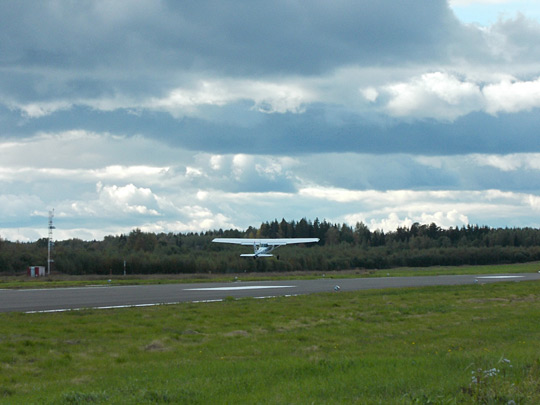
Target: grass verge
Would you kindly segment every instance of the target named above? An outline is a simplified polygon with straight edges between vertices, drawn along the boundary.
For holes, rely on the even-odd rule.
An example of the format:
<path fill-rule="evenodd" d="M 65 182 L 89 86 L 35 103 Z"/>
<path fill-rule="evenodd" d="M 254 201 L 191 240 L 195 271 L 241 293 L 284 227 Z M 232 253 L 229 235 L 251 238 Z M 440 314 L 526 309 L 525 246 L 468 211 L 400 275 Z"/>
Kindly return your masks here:
<path fill-rule="evenodd" d="M 0 403 L 66 404 L 185 403 L 473 403 L 540 403 L 540 299 L 537 282 L 497 283 L 497 284 L 361 291 L 258 300 L 254 299 L 227 300 L 223 302 L 109 310 L 87 310 L 62 313 L 34 314 L 0 313 Z"/>
<path fill-rule="evenodd" d="M 92 285 L 131 285 L 185 283 L 216 282 L 226 282 L 235 280 L 250 281 L 272 280 L 313 279 L 325 277 L 338 279 L 366 277 L 398 277 L 444 275 L 484 274 L 507 273 L 524 273 L 540 271 L 540 262 L 523 263 L 502 265 L 464 266 L 439 266 L 423 268 L 399 268 L 379 270 L 370 270 L 358 269 L 326 272 L 320 271 L 305 271 L 281 273 L 193 274 L 162 275 L 158 274 L 144 275 L 113 275 L 109 276 L 95 275 L 73 276 L 75 275 L 56 274 L 40 278 L 30 278 L 25 275 L 13 276 L 0 276 L 0 289 L 35 288 L 76 287 Z"/>

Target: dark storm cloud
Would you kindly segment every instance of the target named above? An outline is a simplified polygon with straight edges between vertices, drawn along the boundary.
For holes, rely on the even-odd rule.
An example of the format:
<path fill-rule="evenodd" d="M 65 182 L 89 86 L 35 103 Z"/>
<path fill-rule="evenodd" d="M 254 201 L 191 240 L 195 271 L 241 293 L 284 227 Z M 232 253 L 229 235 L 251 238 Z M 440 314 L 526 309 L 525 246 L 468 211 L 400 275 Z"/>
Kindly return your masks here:
<path fill-rule="evenodd" d="M 445 48 L 450 32 L 457 27 L 457 23 L 444 1 L 416 2 L 374 1 L 339 1 L 335 2 L 319 1 L 312 2 L 294 1 L 267 2 L 263 1 L 215 1 L 186 6 L 182 3 L 170 3 L 175 9 L 174 14 L 194 23 L 205 35 L 193 35 L 194 43 L 207 55 L 219 55 L 217 62 L 222 62 L 236 70 L 240 61 L 242 73 L 263 72 L 312 73 L 344 64 L 361 62 L 375 65 L 390 62 L 438 58 Z M 186 37 L 182 36 L 172 43 L 182 43 Z"/>
<path fill-rule="evenodd" d="M 142 112 L 137 115 L 125 110 L 99 111 L 84 106 L 30 120 L 24 120 L 7 110 L 0 111 L 0 119 L 7 134 L 29 136 L 39 131 L 58 132 L 81 128 L 94 132 L 107 132 L 125 135 L 143 135 L 174 146 L 193 150 L 221 153 L 286 154 L 292 155 L 322 152 L 352 152 L 377 154 L 400 153 L 415 153 L 429 155 L 450 155 L 468 153 L 520 153 L 540 151 L 540 139 L 537 135 L 540 122 L 540 116 L 536 111 L 494 116 L 483 113 L 470 114 L 450 123 L 431 120 L 409 123 L 396 121 L 383 125 L 366 123 L 360 116 L 349 114 L 338 123 L 326 119 L 323 106 L 319 108 L 311 108 L 302 114 L 265 114 L 254 112 L 245 113 L 260 116 L 249 125 L 242 122 L 214 122 L 198 118 L 188 117 L 179 120 L 163 112 Z M 224 111 L 234 111 L 236 107 L 230 106 Z"/>
<path fill-rule="evenodd" d="M 0 7 L 0 60 L 3 68 L 27 69 L 30 75 L 35 68 L 65 71 L 79 70 L 75 81 L 84 80 L 86 75 L 103 75 L 102 79 L 121 79 L 120 72 L 127 78 L 147 77 L 164 72 L 201 70 L 225 73 L 229 75 L 290 74 L 313 74 L 342 65 L 361 63 L 371 65 L 440 60 L 446 58 L 448 48 L 462 29 L 444 1 L 397 2 L 392 0 L 376 1 L 365 0 L 328 2 L 278 1 L 122 2 L 35 2 L 31 1 L 1 2 Z M 64 78 L 68 86 L 73 77 Z"/>
<path fill-rule="evenodd" d="M 466 153 L 511 153 L 540 151 L 540 140 L 537 135 L 540 116 L 534 113 L 506 114 L 496 117 L 481 113 L 471 114 L 452 123 L 440 123 L 434 120 L 411 123 L 397 123 L 384 126 L 364 124 L 360 117 L 350 117 L 350 121 L 337 126 L 324 120 L 323 112 L 314 108 L 299 116 L 292 114 L 271 115 L 260 125 L 248 128 L 221 124 L 217 125 L 191 118 L 181 122 L 169 121 L 171 125 L 168 130 L 161 132 L 163 140 L 189 149 L 228 153 L 240 152 L 247 153 L 297 154 L 323 152 L 352 152 L 381 154 L 394 153 L 443 154 L 448 155 Z M 201 132 L 205 134 L 205 138 L 198 136 Z"/>

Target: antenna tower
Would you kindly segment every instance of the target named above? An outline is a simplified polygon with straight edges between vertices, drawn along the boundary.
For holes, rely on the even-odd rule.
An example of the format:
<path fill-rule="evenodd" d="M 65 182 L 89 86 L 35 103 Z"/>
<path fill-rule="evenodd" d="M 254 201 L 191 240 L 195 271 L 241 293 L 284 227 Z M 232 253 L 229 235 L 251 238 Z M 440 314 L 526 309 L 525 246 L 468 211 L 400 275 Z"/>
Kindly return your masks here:
<path fill-rule="evenodd" d="M 51 253 L 53 245 L 53 229 L 56 229 L 53 225 L 54 209 L 53 209 L 49 211 L 48 230 L 48 250 L 47 269 L 48 275 L 50 275 L 51 265 L 52 262 L 54 262 L 51 257 Z"/>

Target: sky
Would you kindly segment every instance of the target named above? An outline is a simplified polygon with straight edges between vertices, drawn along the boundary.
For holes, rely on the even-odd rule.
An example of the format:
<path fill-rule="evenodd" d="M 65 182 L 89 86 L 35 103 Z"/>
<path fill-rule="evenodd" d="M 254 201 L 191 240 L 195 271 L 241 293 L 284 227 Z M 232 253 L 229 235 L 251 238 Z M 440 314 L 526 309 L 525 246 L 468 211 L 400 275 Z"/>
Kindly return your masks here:
<path fill-rule="evenodd" d="M 482 0 L 332 0 L 291 0 L 107 1 L 20 0 L 0 2 L 0 238 L 15 241 L 33 241 L 47 236 L 49 211 L 54 210 L 54 239 L 90 240 L 127 233 L 136 228 L 146 232 L 194 232 L 255 226 L 267 221 L 323 219 L 333 223 L 364 223 L 372 230 L 394 231 L 398 226 L 435 223 L 443 228 L 473 225 L 496 227 L 540 227 L 540 1 Z"/>

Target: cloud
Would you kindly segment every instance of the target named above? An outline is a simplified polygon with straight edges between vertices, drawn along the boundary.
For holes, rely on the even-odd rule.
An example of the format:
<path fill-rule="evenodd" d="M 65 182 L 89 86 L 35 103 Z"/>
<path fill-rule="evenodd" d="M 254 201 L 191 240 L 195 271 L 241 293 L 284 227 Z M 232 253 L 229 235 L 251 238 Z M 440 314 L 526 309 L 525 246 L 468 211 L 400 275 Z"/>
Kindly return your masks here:
<path fill-rule="evenodd" d="M 538 208 L 534 195 L 521 193 L 503 192 L 496 190 L 470 191 L 457 190 L 423 191 L 399 190 L 383 192 L 371 190 L 364 191 L 323 189 L 312 190 L 302 190 L 304 195 L 308 195 L 323 201 L 336 201 L 343 204 L 349 212 L 332 220 L 342 221 L 351 224 L 358 222 L 364 222 L 372 229 L 381 229 L 385 231 L 393 231 L 398 226 L 410 226 L 413 222 L 424 223 L 434 223 L 446 228 L 466 225 L 470 223 L 478 223 L 477 219 L 481 217 L 494 224 L 498 219 L 516 215 L 516 219 L 520 220 Z"/>
<path fill-rule="evenodd" d="M 491 114 L 496 114 L 501 112 L 508 113 L 513 113 L 540 107 L 540 78 L 535 80 L 522 82 L 509 80 L 494 84 L 487 85 L 483 90 L 487 106 L 486 111 Z"/>
<path fill-rule="evenodd" d="M 121 212 L 125 214 L 136 214 L 157 216 L 159 213 L 157 209 L 153 208 L 158 206 L 157 197 L 152 193 L 151 189 L 137 187 L 132 184 L 120 187 L 115 185 L 105 186 L 100 182 L 96 185 L 99 196 L 99 201 L 101 208 L 109 210 L 112 206 L 115 213 Z"/>
<path fill-rule="evenodd" d="M 447 212 L 423 213 L 414 215 L 401 217 L 395 212 L 390 213 L 387 217 L 378 219 L 372 219 L 366 222 L 365 215 L 352 214 L 344 217 L 344 222 L 351 224 L 364 223 L 372 230 L 381 230 L 387 232 L 393 232 L 399 227 L 411 227 L 414 223 L 427 224 L 435 223 L 442 228 L 459 227 L 464 226 L 469 224 L 469 218 L 455 210 Z"/>
<path fill-rule="evenodd" d="M 462 81 L 454 76 L 441 72 L 422 74 L 419 78 L 414 78 L 408 83 L 400 83 L 387 86 L 385 90 L 390 94 L 391 98 L 386 107 L 391 115 L 402 117 L 431 118 L 452 120 L 481 108 L 482 103 L 480 88 L 473 83 Z"/>
<path fill-rule="evenodd" d="M 2 194 L 0 197 L 0 203 L 2 207 L 2 222 L 16 221 L 20 218 L 28 218 L 32 216 L 36 207 L 43 205 L 43 201 L 40 200 L 38 196 L 32 195 L 16 194 L 18 195 L 6 194 Z"/>
<path fill-rule="evenodd" d="M 533 154 L 522 154 L 500 155 L 473 155 L 472 157 L 479 165 L 490 166 L 498 169 L 504 172 L 510 172 L 520 170 L 518 169 L 532 170 L 536 171 L 540 170 L 540 155 L 535 153 Z"/>
<path fill-rule="evenodd" d="M 24 105 L 18 105 L 11 107 L 13 108 L 20 109 L 24 115 L 30 118 L 37 118 L 49 115 L 55 112 L 62 110 L 66 110 L 70 108 L 72 104 L 67 101 L 53 101 L 51 102 L 31 103 Z"/>
<path fill-rule="evenodd" d="M 132 230 L 193 231 L 218 227 L 245 227 L 276 218 L 318 218 L 347 222 L 361 219 L 370 226 L 384 228 L 415 222 L 434 221 L 448 227 L 468 222 L 508 225 L 535 224 L 540 190 L 538 120 L 540 101 L 540 24 L 525 13 L 482 26 L 461 23 L 447 1 L 315 1 L 308 4 L 283 0 L 272 2 L 234 0 L 226 2 L 123 1 L 39 2 L 26 0 L 0 5 L 0 200 L 7 209 L 0 211 L 0 233 L 32 239 L 46 231 L 46 213 L 56 207 L 59 235 L 93 237 Z"/>
<path fill-rule="evenodd" d="M 151 109 L 162 110 L 170 112 L 174 116 L 180 117 L 184 115 L 197 115 L 197 107 L 204 106 L 222 106 L 243 100 L 247 100 L 253 103 L 253 108 L 260 112 L 267 113 L 302 113 L 304 104 L 313 101 L 314 97 L 308 89 L 301 88 L 298 84 L 278 82 L 248 81 L 242 80 L 228 79 L 220 81 L 203 81 L 194 89 L 184 89 L 180 88 L 173 90 L 164 98 L 151 100 L 142 106 Z"/>
<path fill-rule="evenodd" d="M 220 4 L 214 2 L 180 3 L 171 1 L 149 2 L 122 2 L 110 9 L 101 2 L 83 2 L 76 5 L 65 2 L 43 2 L 38 5 L 22 0 L 16 5 L 3 5 L 0 10 L 4 22 L 0 31 L 4 53 L 3 59 L 8 66 L 23 66 L 40 78 L 46 72 L 50 78 L 55 70 L 66 71 L 81 70 L 79 77 L 70 77 L 69 86 L 58 90 L 69 92 L 81 88 L 88 94 L 93 86 L 83 86 L 94 80 L 115 80 L 115 84 L 122 86 L 121 72 L 128 69 L 138 79 L 151 77 L 156 71 L 173 77 L 178 72 L 221 71 L 230 76 L 257 76 L 278 72 L 282 74 L 311 74 L 331 70 L 338 66 L 371 60 L 375 64 L 421 57 L 427 59 L 440 56 L 439 45 L 451 29 L 460 29 L 444 1 L 431 1 L 428 5 L 414 2 L 405 6 L 391 1 L 342 1 L 337 3 L 315 2 L 308 5 L 281 0 L 270 5 L 260 1 L 250 2 L 238 0 Z M 36 66 L 46 66 L 48 71 L 30 70 Z"/>
<path fill-rule="evenodd" d="M 497 22 L 487 29 L 483 30 L 487 42 L 495 56 L 505 61 L 517 64 L 523 64 L 532 63 L 540 54 L 540 46 L 538 42 L 540 38 L 540 20 L 535 20 L 531 18 L 527 18 L 523 13 L 519 12 L 512 18 L 499 18 Z"/>
<path fill-rule="evenodd" d="M 509 3 L 514 1 L 516 0 L 449 0 L 449 4 L 452 6 L 459 6 L 477 4 L 498 4 Z"/>
<path fill-rule="evenodd" d="M 417 118 L 430 118 L 452 121 L 459 117 L 478 111 L 483 111 L 492 115 L 500 113 L 515 113 L 540 108 L 540 79 L 529 81 L 522 81 L 506 78 L 500 82 L 484 84 L 462 79 L 445 72 L 435 72 L 421 75 L 405 83 L 396 83 L 383 88 L 391 97 L 385 107 L 391 115 L 398 117 Z"/>
<path fill-rule="evenodd" d="M 272 7 L 256 2 L 232 1 L 225 6 L 207 2 L 180 5 L 172 2 L 140 2 L 132 9 L 123 1 L 107 14 L 101 2 L 86 2 L 78 7 L 62 2 L 44 3 L 32 8 L 24 1 L 6 11 L 5 17 L 21 23 L 0 27 L 0 39 L 5 39 L 3 66 L 4 80 L 0 80 L 0 101 L 8 109 L 1 118 L 14 133 L 33 134 L 34 127 L 52 131 L 73 131 L 78 122 L 89 132 L 121 128 L 127 134 L 168 140 L 192 149 L 226 153 L 271 150 L 276 153 L 308 147 L 320 151 L 365 145 L 366 132 L 382 144 L 398 145 L 403 133 L 399 124 L 427 120 L 442 121 L 442 126 L 431 125 L 428 131 L 445 140 L 445 123 L 480 112 L 490 114 L 529 112 L 538 107 L 536 57 L 539 24 L 522 16 L 501 21 L 488 29 L 462 26 L 444 1 L 398 5 L 389 1 L 340 2 L 332 5 L 317 1 L 309 7 L 282 1 Z M 19 120 L 8 112 L 19 112 L 25 120 Z M 318 140 L 306 145 L 307 136 Z M 97 55 L 90 63 L 87 55 Z M 508 99 L 499 96 L 510 91 Z M 253 136 L 260 141 L 253 146 Z M 335 133 L 341 136 L 334 143 Z"/>
<path fill-rule="evenodd" d="M 357 114 L 363 114 L 371 110 L 375 113 L 387 112 L 391 116 L 409 120 L 429 118 L 446 121 L 480 111 L 493 115 L 500 113 L 515 113 L 540 108 L 540 79 L 522 80 L 501 73 L 495 76 L 492 72 L 469 79 L 463 74 L 437 71 L 406 78 L 406 81 L 354 89 L 354 76 L 349 76 L 343 87 L 330 89 L 329 80 L 340 80 L 335 76 L 293 84 L 282 81 L 252 82 L 240 82 L 230 79 L 212 82 L 202 82 L 198 88 L 176 88 L 165 97 L 136 101 L 123 100 L 119 105 L 114 101 L 77 100 L 73 105 L 88 105 L 94 109 L 106 112 L 117 109 L 131 111 L 164 111 L 179 119 L 188 116 L 210 121 L 220 117 L 208 107 L 224 108 L 248 101 L 247 114 L 250 110 L 266 114 L 303 114 L 310 108 L 326 104 L 341 105 L 342 110 Z M 37 118 L 71 108 L 67 101 L 52 103 L 34 103 L 18 106 L 27 117 Z M 242 125 L 242 115 L 235 119 L 230 116 L 226 119 L 234 125 Z M 494 78 L 503 78 L 493 83 Z"/>

